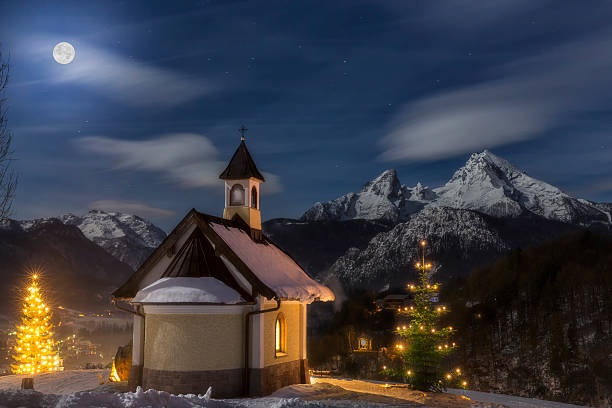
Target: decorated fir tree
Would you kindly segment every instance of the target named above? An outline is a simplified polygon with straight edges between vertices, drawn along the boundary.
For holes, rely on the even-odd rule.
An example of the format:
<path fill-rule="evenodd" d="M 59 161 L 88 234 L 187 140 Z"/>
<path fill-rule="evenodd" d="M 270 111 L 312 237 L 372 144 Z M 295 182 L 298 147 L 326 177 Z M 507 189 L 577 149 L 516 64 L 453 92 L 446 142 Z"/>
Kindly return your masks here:
<path fill-rule="evenodd" d="M 440 283 L 431 282 L 431 264 L 425 262 L 425 251 L 426 241 L 421 241 L 422 261 L 416 264 L 418 272 L 416 284 L 409 284 L 408 288 L 413 295 L 412 305 L 397 309 L 401 319 L 405 319 L 405 323 L 396 327 L 396 332 L 401 339 L 395 346 L 396 365 L 383 371 L 386 374 L 411 384 L 415 389 L 424 390 L 440 390 L 450 386 L 460 386 L 464 387 L 468 384 L 464 379 L 460 368 L 456 368 L 452 370 L 444 369 L 444 363 L 448 364 L 448 357 L 456 347 L 456 343 L 451 340 L 454 330 L 452 326 L 441 327 L 441 315 L 447 311 L 447 307 L 438 304 L 437 299 L 440 287 Z"/>
<path fill-rule="evenodd" d="M 31 282 L 26 291 L 22 312 L 21 323 L 17 327 L 17 338 L 13 357 L 16 363 L 11 366 L 14 374 L 33 374 L 61 370 L 61 362 L 53 338 L 52 325 L 50 321 L 51 315 L 49 311 L 49 306 L 44 303 L 38 282 L 38 274 L 32 274 Z"/>

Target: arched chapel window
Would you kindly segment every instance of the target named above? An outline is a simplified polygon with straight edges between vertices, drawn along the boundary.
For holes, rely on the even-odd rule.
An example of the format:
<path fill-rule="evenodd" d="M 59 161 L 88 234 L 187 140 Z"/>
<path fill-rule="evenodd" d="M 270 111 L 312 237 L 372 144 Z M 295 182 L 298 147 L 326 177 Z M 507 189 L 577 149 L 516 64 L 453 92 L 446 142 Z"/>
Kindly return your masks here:
<path fill-rule="evenodd" d="M 231 187 L 230 194 L 230 205 L 233 206 L 244 206 L 245 204 L 245 192 L 243 187 L 239 184 L 236 184 Z"/>
<path fill-rule="evenodd" d="M 275 325 L 275 355 L 285 354 L 287 349 L 286 348 L 286 343 L 287 345 L 286 338 L 287 334 L 286 325 L 286 320 L 283 313 L 279 313 L 276 320 Z"/>
<path fill-rule="evenodd" d="M 257 190 L 255 186 L 252 187 L 251 196 L 251 207 L 256 209 L 257 207 Z"/>

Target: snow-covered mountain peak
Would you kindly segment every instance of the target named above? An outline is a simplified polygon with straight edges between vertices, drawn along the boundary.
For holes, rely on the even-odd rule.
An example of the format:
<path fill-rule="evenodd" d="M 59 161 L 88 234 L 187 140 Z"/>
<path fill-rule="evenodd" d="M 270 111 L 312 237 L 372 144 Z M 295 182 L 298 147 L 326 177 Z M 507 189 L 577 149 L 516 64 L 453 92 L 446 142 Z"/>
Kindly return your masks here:
<path fill-rule="evenodd" d="M 301 216 L 301 220 L 306 221 L 338 220 L 359 219 L 374 220 L 393 223 L 404 218 L 410 211 L 414 212 L 415 206 L 405 205 L 411 191 L 401 184 L 395 169 L 388 169 L 372 180 L 364 184 L 359 193 L 349 193 L 336 199 L 324 203 L 318 202 Z"/>
<path fill-rule="evenodd" d="M 434 190 L 437 196 L 432 205 L 476 210 L 497 217 L 514 217 L 524 213 L 533 213 L 549 219 L 570 223 L 589 224 L 593 222 L 608 222 L 609 215 L 589 201 L 574 198 L 555 186 L 534 178 L 508 161 L 486 150 L 471 155 L 464 166 L 457 170 L 452 177 L 445 185 Z"/>
<path fill-rule="evenodd" d="M 484 162 L 497 167 L 506 171 L 512 172 L 515 171 L 520 172 L 524 172 L 518 168 L 508 161 L 500 157 L 485 149 L 479 153 L 473 153 L 467 161 L 466 166 L 473 162 Z"/>
<path fill-rule="evenodd" d="M 386 170 L 374 179 L 366 183 L 361 189 L 361 193 L 367 193 L 390 198 L 396 198 L 400 192 L 401 188 L 401 185 L 395 169 Z"/>
<path fill-rule="evenodd" d="M 59 218 L 66 224 L 70 224 L 78 226 L 86 237 L 91 240 L 102 239 L 111 239 L 129 236 L 132 238 L 136 238 L 141 241 L 143 245 L 147 247 L 156 248 L 166 236 L 164 232 L 150 222 L 135 215 L 127 214 L 116 212 L 108 212 L 96 209 L 91 209 L 87 214 L 81 217 L 69 213 Z"/>

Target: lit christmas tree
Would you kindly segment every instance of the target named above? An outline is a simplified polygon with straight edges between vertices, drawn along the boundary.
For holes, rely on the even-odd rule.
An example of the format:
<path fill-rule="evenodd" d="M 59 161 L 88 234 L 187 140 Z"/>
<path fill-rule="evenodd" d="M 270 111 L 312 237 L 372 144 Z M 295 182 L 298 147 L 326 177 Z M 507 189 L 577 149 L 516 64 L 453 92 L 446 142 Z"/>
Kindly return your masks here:
<path fill-rule="evenodd" d="M 52 371 L 58 371 L 62 369 L 60 360 L 53 337 L 52 326 L 50 322 L 51 314 L 48 307 L 42 299 L 38 282 L 38 274 L 33 274 L 30 285 L 27 289 L 22 312 L 21 324 L 17 326 L 17 339 L 13 357 L 17 363 L 11 366 L 14 374 L 33 374 Z"/>
<path fill-rule="evenodd" d="M 468 386 L 459 367 L 449 372 L 442 369 L 442 363 L 456 347 L 456 343 L 450 340 L 454 331 L 452 326 L 440 327 L 440 316 L 448 310 L 445 306 L 436 305 L 440 287 L 440 283 L 434 283 L 430 281 L 430 274 L 431 264 L 425 262 L 425 251 L 426 241 L 421 241 L 421 247 L 423 252 L 422 261 L 416 264 L 418 271 L 417 284 L 409 284 L 408 288 L 414 295 L 413 303 L 409 306 L 398 309 L 398 313 L 407 320 L 405 325 L 397 326 L 395 331 L 402 339 L 395 347 L 395 353 L 399 358 L 399 363 L 390 368 L 384 367 L 383 373 L 404 381 L 410 384 L 416 389 L 427 391 L 432 390 L 441 390 L 449 386 Z"/>

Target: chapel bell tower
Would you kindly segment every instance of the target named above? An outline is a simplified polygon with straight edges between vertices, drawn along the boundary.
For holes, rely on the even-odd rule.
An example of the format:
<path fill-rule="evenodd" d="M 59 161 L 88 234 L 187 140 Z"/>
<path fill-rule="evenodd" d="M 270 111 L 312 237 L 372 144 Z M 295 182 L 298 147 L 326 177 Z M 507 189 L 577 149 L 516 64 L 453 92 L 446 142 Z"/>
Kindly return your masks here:
<path fill-rule="evenodd" d="M 224 171 L 220 174 L 219 178 L 225 181 L 225 205 L 223 218 L 230 220 L 238 216 L 251 228 L 251 235 L 254 239 L 261 238 L 261 216 L 259 202 L 260 196 L 259 192 L 260 184 L 265 181 L 264 177 L 258 170 L 246 146 L 244 134 L 247 130 L 243 125 L 240 130 L 242 134 L 240 144 Z"/>

